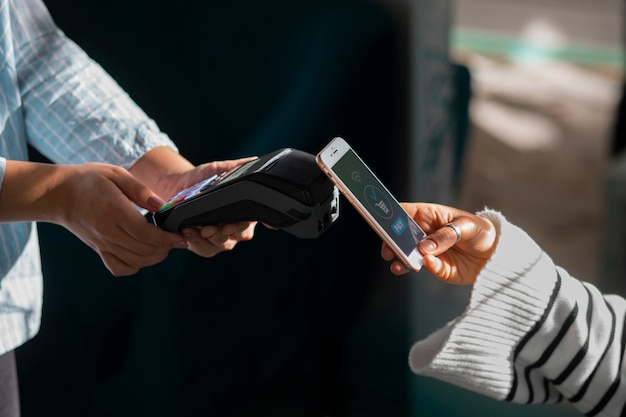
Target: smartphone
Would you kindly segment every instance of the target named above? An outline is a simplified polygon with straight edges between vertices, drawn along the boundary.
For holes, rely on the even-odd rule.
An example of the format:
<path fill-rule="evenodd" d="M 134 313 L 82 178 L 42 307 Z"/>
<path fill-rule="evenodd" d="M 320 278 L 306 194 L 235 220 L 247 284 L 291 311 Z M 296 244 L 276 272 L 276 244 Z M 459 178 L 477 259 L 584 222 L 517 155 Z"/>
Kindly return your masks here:
<path fill-rule="evenodd" d="M 417 247 L 418 243 L 427 236 L 413 219 L 402 207 L 397 200 L 377 177 L 350 145 L 342 137 L 336 137 L 317 154 L 316 161 L 319 166 L 347 199 L 387 245 L 392 249 L 398 258 L 410 269 L 416 271 L 422 267 L 422 256 Z"/>

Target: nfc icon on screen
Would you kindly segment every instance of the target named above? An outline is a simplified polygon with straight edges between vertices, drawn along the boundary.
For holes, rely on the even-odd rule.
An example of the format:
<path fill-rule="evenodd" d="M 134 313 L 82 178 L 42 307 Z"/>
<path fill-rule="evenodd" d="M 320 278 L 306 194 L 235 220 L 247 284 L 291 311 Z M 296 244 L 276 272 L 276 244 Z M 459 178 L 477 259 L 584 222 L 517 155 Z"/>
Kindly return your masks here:
<path fill-rule="evenodd" d="M 359 183 L 359 184 L 363 182 L 362 181 L 361 175 L 359 171 L 354 171 L 351 173 L 351 177 L 353 181 Z"/>

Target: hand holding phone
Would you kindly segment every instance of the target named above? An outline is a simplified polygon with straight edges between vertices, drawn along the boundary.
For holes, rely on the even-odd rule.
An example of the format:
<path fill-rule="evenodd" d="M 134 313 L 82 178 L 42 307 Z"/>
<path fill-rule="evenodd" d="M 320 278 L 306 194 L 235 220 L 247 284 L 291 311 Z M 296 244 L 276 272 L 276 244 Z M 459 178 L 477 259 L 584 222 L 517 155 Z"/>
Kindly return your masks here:
<path fill-rule="evenodd" d="M 381 238 L 405 264 L 410 269 L 416 271 L 420 270 L 422 265 L 422 256 L 417 247 L 418 243 L 426 237 L 425 233 L 402 207 L 397 200 L 344 139 L 336 136 L 316 157 L 317 163 L 339 190 Z"/>

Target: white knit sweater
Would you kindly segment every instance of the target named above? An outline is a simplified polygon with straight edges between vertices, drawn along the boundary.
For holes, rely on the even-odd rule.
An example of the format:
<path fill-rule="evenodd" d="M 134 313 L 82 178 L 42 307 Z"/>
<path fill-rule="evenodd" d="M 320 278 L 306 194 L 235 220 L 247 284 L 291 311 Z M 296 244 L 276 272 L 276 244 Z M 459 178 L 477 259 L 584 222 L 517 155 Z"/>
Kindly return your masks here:
<path fill-rule="evenodd" d="M 474 285 L 469 303 L 463 314 L 412 347 L 409 357 L 410 368 L 417 374 L 433 377 L 500 400 L 526 404 L 569 402 L 582 414 L 593 416 L 618 416 L 626 414 L 626 368 L 624 361 L 626 299 L 612 295 L 604 295 L 593 285 L 578 280 L 556 265 L 524 231 L 510 223 L 498 211 L 486 210 L 477 214 L 493 220 L 499 233 L 499 241 L 495 253 L 481 272 Z"/>

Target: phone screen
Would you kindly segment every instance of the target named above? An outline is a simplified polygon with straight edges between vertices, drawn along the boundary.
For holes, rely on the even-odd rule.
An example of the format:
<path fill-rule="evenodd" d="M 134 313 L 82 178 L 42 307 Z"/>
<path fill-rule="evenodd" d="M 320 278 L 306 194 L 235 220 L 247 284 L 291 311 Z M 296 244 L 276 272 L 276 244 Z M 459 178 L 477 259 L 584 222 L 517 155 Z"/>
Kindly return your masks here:
<path fill-rule="evenodd" d="M 403 253 L 408 256 L 415 250 L 417 245 L 426 235 L 422 230 L 402 207 L 396 199 L 377 178 L 354 151 L 350 148 L 333 164 L 332 169 L 353 195 L 367 210 L 371 215 L 395 242 Z"/>

